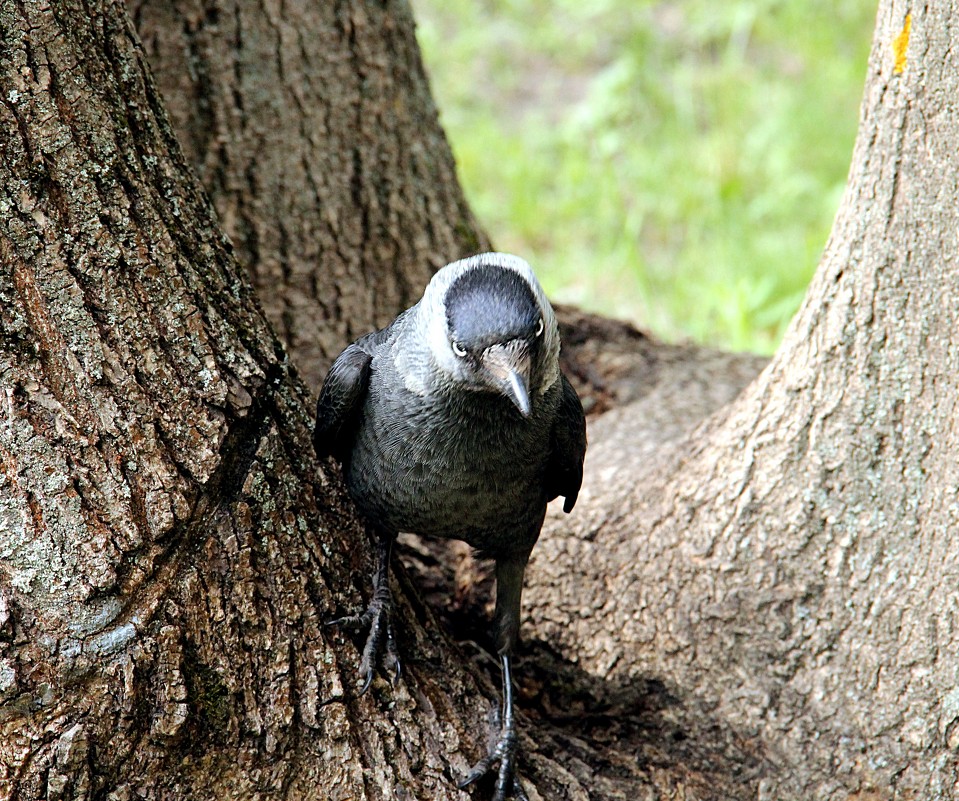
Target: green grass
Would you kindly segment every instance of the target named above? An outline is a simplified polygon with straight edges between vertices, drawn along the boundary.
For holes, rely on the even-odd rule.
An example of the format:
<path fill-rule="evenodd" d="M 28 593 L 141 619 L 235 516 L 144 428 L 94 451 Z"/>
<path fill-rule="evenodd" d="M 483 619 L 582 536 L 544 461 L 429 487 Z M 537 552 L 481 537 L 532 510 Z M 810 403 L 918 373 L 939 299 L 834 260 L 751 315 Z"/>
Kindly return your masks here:
<path fill-rule="evenodd" d="M 438 104 L 468 198 L 499 249 L 515 252 L 531 260 L 552 298 L 628 319 L 669 339 L 688 338 L 726 348 L 771 352 L 800 302 L 826 240 L 845 181 L 854 138 L 876 6 L 875 0 L 743 0 L 721 3 L 710 0 L 653 3 L 629 0 L 413 0 L 420 40 Z"/>

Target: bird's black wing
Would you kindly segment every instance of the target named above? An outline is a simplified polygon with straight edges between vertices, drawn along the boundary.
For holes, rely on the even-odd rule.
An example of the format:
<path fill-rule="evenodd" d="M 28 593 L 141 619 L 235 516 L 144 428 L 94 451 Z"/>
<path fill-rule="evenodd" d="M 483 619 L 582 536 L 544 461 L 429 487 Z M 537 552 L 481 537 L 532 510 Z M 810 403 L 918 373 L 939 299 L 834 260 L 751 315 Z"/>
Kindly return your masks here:
<path fill-rule="evenodd" d="M 317 455 L 321 457 L 332 456 L 341 462 L 349 457 L 369 386 L 373 351 L 395 336 L 397 330 L 412 309 L 408 309 L 397 317 L 389 326 L 365 335 L 349 346 L 337 357 L 330 369 L 322 387 L 318 401 L 313 441 Z"/>
<path fill-rule="evenodd" d="M 361 346 L 361 342 L 356 342 L 347 347 L 335 360 L 326 377 L 318 400 L 313 442 L 317 455 L 321 457 L 332 456 L 342 462 L 349 454 L 369 385 L 370 367 L 372 356 Z"/>
<path fill-rule="evenodd" d="M 584 411 L 577 394 L 565 376 L 561 374 L 561 397 L 551 435 L 551 454 L 547 466 L 546 483 L 549 500 L 561 495 L 565 498 L 564 505 L 564 512 L 568 513 L 573 509 L 582 483 L 583 473 L 583 465 L 587 443 Z"/>

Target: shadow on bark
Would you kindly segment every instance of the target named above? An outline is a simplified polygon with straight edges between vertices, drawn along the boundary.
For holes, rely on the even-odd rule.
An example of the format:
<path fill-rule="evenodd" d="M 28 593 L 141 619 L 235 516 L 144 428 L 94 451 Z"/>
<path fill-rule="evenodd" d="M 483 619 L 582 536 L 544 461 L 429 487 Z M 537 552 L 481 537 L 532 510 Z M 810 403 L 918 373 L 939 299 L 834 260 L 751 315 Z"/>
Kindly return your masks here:
<path fill-rule="evenodd" d="M 690 797 L 702 799 L 755 799 L 759 780 L 776 769 L 759 740 L 738 732 L 735 727 L 698 702 L 694 694 L 655 675 L 640 676 L 627 683 L 613 682 L 580 668 L 554 644 L 533 638 L 520 642 L 515 679 L 524 750 L 522 770 L 544 798 L 634 798 L 641 789 L 648 798 Z M 489 633 L 492 580 L 490 564 L 473 562 L 462 544 L 430 541 L 403 536 L 397 552 L 404 567 L 396 571 L 408 597 L 429 608 L 463 654 L 486 679 L 489 697 L 495 698 L 500 676 L 493 641 Z M 557 777 L 566 773 L 569 781 L 564 786 Z M 549 762 L 549 770 L 538 769 Z"/>

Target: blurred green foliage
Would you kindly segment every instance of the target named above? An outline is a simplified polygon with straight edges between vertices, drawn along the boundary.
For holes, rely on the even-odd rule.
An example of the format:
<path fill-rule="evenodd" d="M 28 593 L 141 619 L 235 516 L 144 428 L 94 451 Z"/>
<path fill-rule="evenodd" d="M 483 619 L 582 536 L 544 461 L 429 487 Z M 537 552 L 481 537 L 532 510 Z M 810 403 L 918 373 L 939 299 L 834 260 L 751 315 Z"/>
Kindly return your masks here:
<path fill-rule="evenodd" d="M 420 42 L 467 196 L 498 248 L 521 254 L 532 262 L 552 298 L 630 319 L 668 339 L 689 338 L 724 348 L 771 352 L 800 302 L 826 240 L 843 189 L 853 145 L 876 8 L 875 0 L 691 0 L 655 3 L 638 0 L 413 0 Z"/>

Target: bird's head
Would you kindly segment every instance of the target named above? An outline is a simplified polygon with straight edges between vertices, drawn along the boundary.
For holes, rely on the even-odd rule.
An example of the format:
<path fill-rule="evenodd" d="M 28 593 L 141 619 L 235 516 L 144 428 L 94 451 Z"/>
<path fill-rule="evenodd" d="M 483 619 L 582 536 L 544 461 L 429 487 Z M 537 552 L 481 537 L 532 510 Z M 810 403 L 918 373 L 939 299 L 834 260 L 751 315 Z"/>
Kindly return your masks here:
<path fill-rule="evenodd" d="M 435 275 L 424 295 L 423 311 L 426 315 L 431 361 L 443 382 L 472 390 L 498 393 L 511 401 L 523 416 L 529 416 L 536 399 L 558 379 L 559 337 L 554 313 L 529 265 L 518 257 L 497 253 L 487 253 L 447 265 Z"/>

